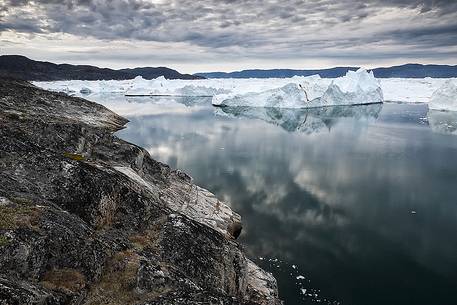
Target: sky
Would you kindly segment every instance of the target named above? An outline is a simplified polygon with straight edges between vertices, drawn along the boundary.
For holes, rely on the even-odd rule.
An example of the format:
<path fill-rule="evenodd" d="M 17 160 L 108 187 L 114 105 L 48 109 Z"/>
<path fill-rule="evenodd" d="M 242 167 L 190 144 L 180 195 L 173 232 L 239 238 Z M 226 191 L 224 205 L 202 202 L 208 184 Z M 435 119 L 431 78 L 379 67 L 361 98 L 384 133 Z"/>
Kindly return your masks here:
<path fill-rule="evenodd" d="M 234 71 L 246 69 L 290 68 L 297 69 L 321 68 L 337 66 L 363 66 L 369 68 L 409 63 L 457 64 L 457 0 L 408 1 L 380 0 L 365 1 L 347 0 L 334 1 L 326 0 L 218 0 L 46 0 L 40 1 L 18 0 L 0 0 L 0 54 L 21 54 L 36 60 L 44 60 L 58 63 L 91 64 L 103 67 L 119 68 L 143 66 L 167 66 L 186 73 L 217 71 Z"/>

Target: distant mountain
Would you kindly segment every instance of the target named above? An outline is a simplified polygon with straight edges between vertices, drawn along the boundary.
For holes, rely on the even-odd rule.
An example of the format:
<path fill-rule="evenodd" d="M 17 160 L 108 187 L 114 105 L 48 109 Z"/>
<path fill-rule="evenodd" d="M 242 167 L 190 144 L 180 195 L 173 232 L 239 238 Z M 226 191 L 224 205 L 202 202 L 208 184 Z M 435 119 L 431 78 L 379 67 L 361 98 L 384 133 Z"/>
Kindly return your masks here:
<path fill-rule="evenodd" d="M 337 67 L 333 68 L 326 69 L 308 70 L 279 69 L 263 70 L 258 69 L 252 70 L 247 70 L 225 73 L 227 72 L 218 72 L 198 73 L 194 75 L 202 76 L 206 78 L 287 78 L 295 76 L 307 76 L 319 74 L 321 77 L 330 78 L 335 78 L 340 76 L 345 75 L 348 70 L 357 70 L 357 67 Z"/>
<path fill-rule="evenodd" d="M 219 72 L 197 73 L 195 75 L 207 78 L 286 78 L 296 76 L 308 76 L 317 74 L 325 78 L 334 78 L 343 76 L 350 70 L 357 70 L 359 67 L 337 67 L 326 69 L 304 70 L 282 69 L 260 70 L 246 70 L 228 73 L 224 72 Z M 373 69 L 375 77 L 382 78 L 422 78 L 426 77 L 439 78 L 444 78 L 457 77 L 457 66 L 439 65 L 405 64 L 405 65 Z"/>
<path fill-rule="evenodd" d="M 94 66 L 84 65 L 56 64 L 48 62 L 36 61 L 30 59 L 24 56 L 16 55 L 4 55 L 0 57 L 0 76 L 12 77 L 27 80 L 44 81 L 67 80 L 73 79 L 84 80 L 118 80 L 131 79 L 139 75 L 146 79 L 151 79 L 163 76 L 168 79 L 200 79 L 203 77 L 186 74 L 183 74 L 171 69 L 163 67 L 148 67 L 116 70 L 105 68 L 99 68 Z"/>
<path fill-rule="evenodd" d="M 441 65 L 432 65 L 410 64 L 405 64 L 405 65 L 374 69 L 374 75 L 379 78 L 423 78 L 427 77 L 438 78 L 446 78 L 457 77 L 457 66 Z"/>

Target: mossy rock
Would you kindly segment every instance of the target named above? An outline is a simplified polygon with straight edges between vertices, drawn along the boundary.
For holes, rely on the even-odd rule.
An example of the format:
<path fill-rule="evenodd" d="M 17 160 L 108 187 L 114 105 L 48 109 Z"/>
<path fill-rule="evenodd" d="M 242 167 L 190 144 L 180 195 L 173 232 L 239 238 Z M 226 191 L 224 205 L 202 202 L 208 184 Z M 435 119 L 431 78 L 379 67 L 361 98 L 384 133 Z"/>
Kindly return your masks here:
<path fill-rule="evenodd" d="M 0 247 L 3 247 L 9 244 L 10 242 L 10 240 L 5 236 L 1 234 L 0 235 Z"/>
<path fill-rule="evenodd" d="M 65 152 L 64 155 L 66 157 L 73 160 L 78 161 L 84 161 L 85 159 L 85 157 L 83 155 L 79 154 Z"/>
<path fill-rule="evenodd" d="M 16 229 L 20 227 L 29 227 L 35 225 L 37 221 L 40 212 L 36 209 L 31 207 L 17 204 L 19 205 L 4 206 L 0 206 L 0 229 L 5 230 L 12 230 Z"/>

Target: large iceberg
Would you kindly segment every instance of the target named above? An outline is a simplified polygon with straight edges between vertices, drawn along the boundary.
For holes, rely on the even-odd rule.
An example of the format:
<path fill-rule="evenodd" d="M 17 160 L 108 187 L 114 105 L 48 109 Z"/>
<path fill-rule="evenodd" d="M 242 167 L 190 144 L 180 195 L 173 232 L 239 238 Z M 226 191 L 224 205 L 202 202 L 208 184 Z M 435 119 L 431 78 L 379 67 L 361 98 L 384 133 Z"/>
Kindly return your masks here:
<path fill-rule="evenodd" d="M 452 80 L 448 80 L 437 90 L 433 94 L 430 101 L 429 106 L 430 109 L 440 110 L 444 110 L 457 111 L 457 83 Z"/>
<path fill-rule="evenodd" d="M 356 105 L 380 103 L 383 102 L 383 93 L 379 82 L 374 76 L 372 72 L 368 72 L 362 68 L 357 71 L 350 71 L 343 77 L 335 79 L 327 87 L 324 82 L 320 82 L 320 78 L 308 79 L 301 83 L 290 83 L 282 87 L 268 90 L 258 93 L 251 93 L 235 95 L 228 95 L 214 96 L 212 104 L 216 106 L 238 106 L 261 107 L 298 108 L 306 108 L 341 105 Z"/>

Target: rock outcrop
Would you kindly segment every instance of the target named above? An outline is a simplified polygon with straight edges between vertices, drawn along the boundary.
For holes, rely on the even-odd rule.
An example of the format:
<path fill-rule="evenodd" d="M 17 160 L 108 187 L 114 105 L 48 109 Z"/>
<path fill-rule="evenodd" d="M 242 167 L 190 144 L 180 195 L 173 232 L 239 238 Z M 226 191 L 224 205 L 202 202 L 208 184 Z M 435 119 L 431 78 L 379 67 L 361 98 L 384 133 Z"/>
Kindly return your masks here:
<path fill-rule="evenodd" d="M 144 149 L 117 138 L 113 133 L 123 128 L 128 121 L 100 105 L 85 100 L 39 89 L 26 82 L 2 79 L 0 83 L 0 304 L 95 304 L 280 304 L 275 279 L 246 258 L 241 246 L 235 240 L 241 229 L 240 216 L 209 192 L 193 184 L 189 176 L 152 159 Z"/>

